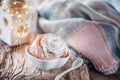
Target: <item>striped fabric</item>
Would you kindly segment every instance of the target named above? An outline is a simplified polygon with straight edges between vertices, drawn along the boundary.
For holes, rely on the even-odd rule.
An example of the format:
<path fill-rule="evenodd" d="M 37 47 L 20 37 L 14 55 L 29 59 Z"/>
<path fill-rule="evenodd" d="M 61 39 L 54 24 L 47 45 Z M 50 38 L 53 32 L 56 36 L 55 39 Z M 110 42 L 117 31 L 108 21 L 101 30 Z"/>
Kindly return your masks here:
<path fill-rule="evenodd" d="M 80 53 L 91 61 L 95 68 L 97 70 L 105 74 L 112 74 L 118 71 L 120 58 L 120 34 L 120 15 L 117 11 L 112 5 L 102 1 L 89 1 L 89 0 L 83 3 L 80 3 L 79 0 L 78 1 L 70 0 L 59 0 L 61 1 L 55 0 L 48 1 L 50 0 L 46 1 L 39 7 L 39 14 L 41 17 L 39 20 L 39 24 L 41 29 L 45 32 L 49 33 L 53 33 L 58 35 L 65 39 L 65 40 L 68 44 L 70 46 L 80 52 Z"/>
<path fill-rule="evenodd" d="M 120 12 L 120 3 L 119 5 L 120 1 L 120 0 L 103 0 L 106 1 L 111 4 Z"/>
<path fill-rule="evenodd" d="M 115 39 L 118 39 L 118 29 L 111 25 L 107 24 L 105 24 L 101 23 L 101 24 L 91 22 L 87 22 L 85 23 L 80 27 L 79 25 L 79 28 L 74 32 L 73 32 L 66 37 L 66 40 L 69 45 L 78 50 L 83 54 L 83 56 L 87 57 L 93 64 L 96 69 L 97 70 L 103 72 L 105 74 L 110 74 L 116 72 L 119 66 L 119 57 L 117 56 L 120 56 L 120 51 L 117 45 L 117 40 Z"/>

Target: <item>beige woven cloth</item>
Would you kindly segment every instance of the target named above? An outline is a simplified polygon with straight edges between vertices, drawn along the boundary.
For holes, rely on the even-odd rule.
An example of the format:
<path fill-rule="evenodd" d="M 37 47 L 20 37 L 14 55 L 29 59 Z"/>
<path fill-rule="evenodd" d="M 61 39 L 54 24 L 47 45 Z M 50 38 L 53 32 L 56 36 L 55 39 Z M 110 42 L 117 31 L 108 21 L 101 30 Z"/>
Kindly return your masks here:
<path fill-rule="evenodd" d="M 55 70 L 47 70 L 49 71 L 40 70 L 34 67 L 34 66 L 27 58 L 25 54 L 24 49 L 28 44 L 25 44 L 20 47 L 21 46 L 11 47 L 5 44 L 1 41 L 0 42 L 0 80 L 54 80 L 55 76 L 59 73 L 65 70 L 70 67 L 73 61 L 73 59 L 71 58 L 66 65 L 65 64 L 62 68 Z M 61 79 L 62 80 L 90 80 L 88 69 L 86 64 L 83 64 L 82 66 L 77 69 L 70 72 L 64 75 Z"/>

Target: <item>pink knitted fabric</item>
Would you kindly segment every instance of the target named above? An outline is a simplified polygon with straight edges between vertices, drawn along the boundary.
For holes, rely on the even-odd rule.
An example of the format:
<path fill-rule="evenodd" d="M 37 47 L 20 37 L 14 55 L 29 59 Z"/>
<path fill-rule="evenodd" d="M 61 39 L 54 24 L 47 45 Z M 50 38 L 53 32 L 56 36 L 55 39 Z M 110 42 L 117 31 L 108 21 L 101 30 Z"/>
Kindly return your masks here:
<path fill-rule="evenodd" d="M 87 23 L 82 24 L 82 26 L 77 28 L 80 28 L 73 31 L 75 32 L 72 32 L 66 39 L 66 40 L 68 43 L 70 45 L 81 52 L 84 56 L 88 58 L 93 64 L 95 66 L 96 70 L 103 72 L 105 74 L 110 74 L 116 72 L 118 69 L 118 62 L 114 57 L 111 52 L 111 50 L 110 50 L 106 41 L 105 34 L 101 27 L 97 27 L 101 25 L 99 25 L 92 23 L 88 22 L 90 23 L 87 22 Z"/>

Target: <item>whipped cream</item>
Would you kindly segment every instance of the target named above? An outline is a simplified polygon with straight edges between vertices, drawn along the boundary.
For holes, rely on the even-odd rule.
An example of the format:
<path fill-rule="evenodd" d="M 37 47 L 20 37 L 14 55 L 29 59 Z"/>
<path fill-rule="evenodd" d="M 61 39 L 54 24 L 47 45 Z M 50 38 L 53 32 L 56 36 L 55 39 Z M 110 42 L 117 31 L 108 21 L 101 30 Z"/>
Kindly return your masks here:
<path fill-rule="evenodd" d="M 37 37 L 30 47 L 30 53 L 33 53 L 39 55 L 44 59 L 58 58 L 62 57 L 64 53 L 68 53 L 69 50 L 67 45 L 64 40 L 60 38 L 60 37 L 53 34 L 43 34 L 39 36 L 37 36 Z M 39 44 L 36 43 L 39 42 Z"/>

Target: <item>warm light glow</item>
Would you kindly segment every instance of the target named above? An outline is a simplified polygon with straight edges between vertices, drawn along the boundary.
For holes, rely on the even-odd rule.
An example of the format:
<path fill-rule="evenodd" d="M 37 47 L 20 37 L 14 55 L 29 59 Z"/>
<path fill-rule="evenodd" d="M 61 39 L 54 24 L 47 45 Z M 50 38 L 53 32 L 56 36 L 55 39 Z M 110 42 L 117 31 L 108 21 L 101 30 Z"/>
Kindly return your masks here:
<path fill-rule="evenodd" d="M 15 14 L 18 14 L 20 12 L 16 11 Z"/>
<path fill-rule="evenodd" d="M 23 8 L 28 8 L 28 6 L 26 5 L 24 5 Z"/>
<path fill-rule="evenodd" d="M 2 6 L 1 6 L 3 10 L 9 14 L 10 14 L 15 17 L 11 17 L 12 19 L 10 20 L 14 20 L 12 22 L 12 27 L 11 25 L 12 32 L 13 30 L 12 36 L 16 38 L 14 40 L 15 42 L 20 41 L 28 35 L 30 30 L 31 14 L 28 14 L 32 12 L 32 6 L 29 6 L 29 3 L 26 4 L 26 2 L 19 0 L 3 0 Z M 8 23 L 11 22 L 6 19 L 8 18 L 3 18 L 3 24 L 4 22 L 5 26 L 8 26 Z M 0 29 L 0 34 L 2 32 Z"/>
<path fill-rule="evenodd" d="M 30 27 L 30 25 L 25 26 L 28 27 Z"/>
<path fill-rule="evenodd" d="M 15 22 L 16 23 L 18 23 L 17 19 Z"/>
<path fill-rule="evenodd" d="M 18 4 L 16 3 L 18 2 L 13 2 L 14 5 Z"/>
<path fill-rule="evenodd" d="M 13 25 L 11 28 L 12 29 L 14 29 Z"/>
<path fill-rule="evenodd" d="M 21 1 L 21 0 L 12 0 L 12 1 L 11 0 L 9 1 L 9 0 L 3 0 L 3 2 L 2 2 L 2 7 L 7 12 L 11 14 L 28 14 L 31 10 L 32 9 L 32 6 L 29 6 L 29 3 L 27 4 L 24 3 L 24 1 Z M 10 1 L 11 1 L 11 2 Z"/>
<path fill-rule="evenodd" d="M 28 33 L 30 29 L 30 25 L 25 25 L 27 26 L 22 26 L 18 27 L 17 32 L 18 39 L 23 38 L 25 38 Z"/>
<path fill-rule="evenodd" d="M 20 14 L 18 14 L 17 17 L 19 18 L 23 15 Z"/>
<path fill-rule="evenodd" d="M 10 11 L 8 8 L 7 12 L 9 13 Z"/>
<path fill-rule="evenodd" d="M 28 14 L 30 12 L 27 11 L 24 13 Z"/>

